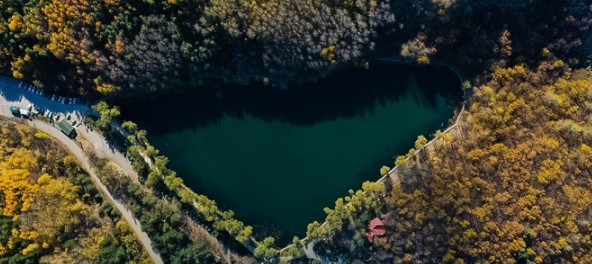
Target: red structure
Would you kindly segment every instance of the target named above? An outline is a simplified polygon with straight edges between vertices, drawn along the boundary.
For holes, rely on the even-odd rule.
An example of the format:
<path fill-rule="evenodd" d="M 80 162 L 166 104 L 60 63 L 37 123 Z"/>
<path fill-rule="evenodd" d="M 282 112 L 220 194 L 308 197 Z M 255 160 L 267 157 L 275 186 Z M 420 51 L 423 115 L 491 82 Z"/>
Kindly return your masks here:
<path fill-rule="evenodd" d="M 367 233 L 366 234 L 369 241 L 369 242 L 373 242 L 373 241 L 375 237 L 378 239 L 384 240 L 385 238 L 386 230 L 382 220 L 377 217 L 372 220 L 371 221 L 368 227 L 369 229 Z"/>

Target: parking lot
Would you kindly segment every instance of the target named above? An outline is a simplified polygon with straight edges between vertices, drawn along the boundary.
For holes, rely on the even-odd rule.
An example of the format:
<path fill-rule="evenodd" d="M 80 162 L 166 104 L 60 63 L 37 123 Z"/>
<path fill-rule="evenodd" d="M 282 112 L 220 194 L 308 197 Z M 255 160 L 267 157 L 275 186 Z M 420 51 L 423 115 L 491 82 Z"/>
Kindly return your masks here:
<path fill-rule="evenodd" d="M 90 109 L 86 104 L 82 103 L 82 99 L 47 94 L 42 90 L 37 89 L 31 85 L 5 76 L 0 76 L 0 110 L 3 115 L 19 115 L 24 118 L 38 118 L 46 120 L 51 124 L 55 124 L 65 119 L 75 127 L 79 126 L 84 116 Z M 9 111 L 11 106 L 13 111 Z"/>

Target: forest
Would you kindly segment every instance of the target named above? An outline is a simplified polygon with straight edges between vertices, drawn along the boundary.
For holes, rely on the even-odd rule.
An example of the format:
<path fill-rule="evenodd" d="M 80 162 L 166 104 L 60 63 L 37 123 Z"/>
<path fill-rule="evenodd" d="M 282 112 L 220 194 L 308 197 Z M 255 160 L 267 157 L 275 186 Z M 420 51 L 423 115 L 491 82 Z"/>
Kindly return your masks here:
<path fill-rule="evenodd" d="M 329 257 L 338 258 L 341 252 L 355 252 L 349 258 L 370 259 L 376 263 L 558 263 L 562 262 L 587 263 L 592 261 L 591 221 L 592 217 L 592 180 L 590 176 L 592 169 L 592 125 L 592 71 L 588 69 L 572 69 L 562 61 L 548 54 L 549 58 L 532 69 L 522 65 L 499 67 L 493 73 L 490 81 L 479 87 L 470 103 L 470 109 L 462 118 L 459 126 L 448 134 L 436 133 L 436 140 L 429 150 L 423 151 L 409 159 L 398 158 L 396 163 L 399 167 L 399 181 L 385 183 L 385 193 L 377 199 L 379 205 L 367 209 L 363 214 L 356 210 L 346 209 L 342 201 L 337 201 L 335 209 L 326 209 L 329 214 L 326 221 L 337 225 L 329 230 L 313 225 L 309 226 L 309 235 L 317 236 L 320 232 L 325 239 L 317 243 L 318 250 Z M 362 223 L 367 222 L 371 217 L 382 216 L 388 232 L 387 240 L 373 242 L 371 247 L 361 234 L 367 229 L 356 220 L 367 214 Z M 416 149 L 421 149 L 426 141 L 420 138 L 416 144 Z"/>
<path fill-rule="evenodd" d="M 432 262 L 459 263 L 472 263 L 482 261 L 494 263 L 557 263 L 561 262 L 588 263 L 592 261 L 591 221 L 592 217 L 592 177 L 591 118 L 592 110 L 592 72 L 588 69 L 572 69 L 559 59 L 551 58 L 532 69 L 519 65 L 499 68 L 494 71 L 490 81 L 479 88 L 457 133 L 437 144 L 434 151 L 402 165 L 405 169 L 400 182 L 395 184 L 386 202 L 388 210 L 387 224 L 393 231 L 389 239 L 392 243 L 387 251 L 395 259 L 410 261 L 422 260 Z"/>
<path fill-rule="evenodd" d="M 592 76 L 592 3 L 588 0 L 547 1 L 543 0 L 264 0 L 260 1 L 194 0 L 89 1 L 85 0 L 0 0 L 0 73 L 32 83 L 39 89 L 102 99 L 157 95 L 192 89 L 215 89 L 227 83 L 240 84 L 255 82 L 282 88 L 301 82 L 312 81 L 345 67 L 367 68 L 374 59 L 387 56 L 420 64 L 439 62 L 456 66 L 467 76 L 466 110 L 460 117 L 459 126 L 450 132 L 418 137 L 415 147 L 388 166 L 399 166 L 399 182 L 367 183 L 335 202 L 334 208 L 326 208 L 325 223 L 313 222 L 307 228 L 307 238 L 319 255 L 337 261 L 386 263 L 592 263 Z M 16 123 L 0 119 L 0 204 L 3 213 L 0 222 L 0 263 L 71 262 L 144 263 L 150 260 L 135 237 L 70 156 L 45 134 Z M 261 261 L 278 262 L 279 255 L 303 262 L 302 241 L 295 237 L 292 248 L 279 252 L 272 237 L 258 237 L 229 210 L 219 209 L 215 202 L 186 188 L 176 173 L 167 167 L 168 160 L 146 140 L 146 132 L 130 121 L 122 124 L 129 136 L 118 141 L 146 185 L 136 185 L 99 157 L 92 159 L 107 187 L 120 195 L 139 218 L 162 255 L 173 263 L 254 262 L 253 258 L 225 252 L 216 239 L 229 237 L 254 248 L 254 253 Z M 110 122 L 120 114 L 117 108 L 102 102 L 93 107 L 99 116 L 86 122 L 113 140 L 115 131 Z M 365 235 L 369 220 L 380 216 L 386 227 L 386 238 L 369 242 Z M 60 215 L 54 224 L 42 220 L 50 213 Z M 424 149 L 427 138 L 435 138 L 435 143 Z M 379 170 L 382 176 L 390 169 L 386 166 Z M 155 166 L 148 166 L 144 154 Z M 208 232 L 196 228 L 203 224 Z"/>
<path fill-rule="evenodd" d="M 1 0 L 0 5 L 0 72 L 33 83 L 37 88 L 90 96 L 108 96 L 144 95 L 207 86 L 211 88 L 224 83 L 246 83 L 255 81 L 276 86 L 285 86 L 295 82 L 310 81 L 343 67 L 365 67 L 374 57 L 396 55 L 426 63 L 433 59 L 444 60 L 456 64 L 468 73 L 479 74 L 488 69 L 493 61 L 516 54 L 532 66 L 540 57 L 538 51 L 545 47 L 557 54 L 582 55 L 583 47 L 590 46 L 592 37 L 578 34 L 592 25 L 588 0 L 549 1 L 415 0 L 388 1 L 384 0 L 290 0 L 239 1 L 219 0 L 118 1 L 55 0 L 49 1 Z M 499 46 L 499 38 L 506 31 L 505 39 L 514 43 L 512 51 Z"/>
<path fill-rule="evenodd" d="M 359 190 L 337 200 L 334 208 L 326 208 L 327 217 L 323 223 L 313 222 L 308 227 L 307 237 L 315 242 L 315 250 L 323 257 L 334 261 L 386 263 L 588 263 L 592 261 L 591 229 L 592 211 L 590 167 L 592 76 L 590 69 L 590 3 L 565 1 L 568 5 L 552 11 L 541 7 L 531 10 L 541 15 L 520 17 L 514 22 L 489 18 L 495 23 L 508 23 L 498 28 L 497 37 L 483 42 L 458 42 L 454 51 L 435 51 L 428 45 L 419 44 L 423 51 L 414 55 L 420 63 L 428 63 L 430 58 L 452 63 L 462 68 L 471 81 L 464 86 L 471 89 L 458 125 L 447 133 L 439 131 L 429 137 L 419 136 L 414 147 L 407 154 L 397 157 L 393 165 L 398 166 L 397 181 L 386 180 L 381 188 L 366 184 Z M 379 217 L 385 223 L 386 237 L 371 242 L 365 237 L 370 220 Z M 401 47 L 402 53 L 414 50 L 407 45 L 420 43 L 432 34 L 427 33 Z M 551 14 L 556 24 L 546 23 L 543 13 Z M 484 45 L 480 51 L 465 45 L 469 43 Z M 385 165 L 379 172 L 383 176 L 391 169 Z M 472 56 L 448 57 L 471 51 Z M 428 148 L 424 148 L 428 138 L 436 140 Z M 515 1 L 521 5 L 529 5 L 529 1 Z M 521 25 L 525 20 L 540 21 Z M 525 34 L 526 25 L 533 31 Z M 467 69 L 462 65 L 471 65 L 474 69 Z"/>
<path fill-rule="evenodd" d="M 136 236 L 127 223 L 95 187 L 87 174 L 58 142 L 45 133 L 34 129 L 25 124 L 0 118 L 0 211 L 0 263 L 152 263 L 151 259 Z"/>

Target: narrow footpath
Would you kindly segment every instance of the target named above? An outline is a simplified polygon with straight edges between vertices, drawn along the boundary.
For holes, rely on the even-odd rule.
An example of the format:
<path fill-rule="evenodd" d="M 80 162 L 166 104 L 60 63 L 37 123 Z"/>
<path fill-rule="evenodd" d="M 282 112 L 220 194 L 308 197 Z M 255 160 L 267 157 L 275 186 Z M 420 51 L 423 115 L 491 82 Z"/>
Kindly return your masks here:
<path fill-rule="evenodd" d="M 151 257 L 156 264 L 160 264 L 164 263 L 161 257 L 152 246 L 152 242 L 146 232 L 142 231 L 140 222 L 136 219 L 131 211 L 126 208 L 124 204 L 114 198 L 107 188 L 102 183 L 92 167 L 88 157 L 82 149 L 76 142 L 69 138 L 56 128 L 44 122 L 38 120 L 28 121 L 28 123 L 32 126 L 37 129 L 49 134 L 66 146 L 82 165 L 84 169 L 88 172 L 94 182 L 117 208 L 128 223 L 132 228 Z"/>
<path fill-rule="evenodd" d="M 107 197 L 116 207 L 135 233 L 142 244 L 149 254 L 154 263 L 159 264 L 164 263 L 161 257 L 152 246 L 152 242 L 147 233 L 142 230 L 140 221 L 136 219 L 131 211 L 127 209 L 123 203 L 115 199 L 97 175 L 91 165 L 89 158 L 77 142 L 69 138 L 58 129 L 49 124 L 39 120 L 28 120 L 27 123 L 31 126 L 50 135 L 62 143 L 76 158 L 88 173 L 95 184 Z M 88 107 L 84 106 L 76 105 L 51 108 L 46 98 L 36 98 L 24 90 L 17 87 L 18 81 L 3 77 L 0 80 L 0 115 L 10 118 L 16 118 L 9 112 L 9 105 L 18 105 L 23 108 L 23 104 L 34 103 L 38 106 L 44 107 L 63 114 L 70 113 L 76 115 L 80 115 L 80 110 L 88 110 Z M 95 145 L 103 148 L 98 148 L 106 157 L 122 167 L 130 176 L 137 178 L 137 174 L 133 169 L 125 157 L 120 153 L 109 149 L 100 136 L 94 132 L 90 132 L 83 124 L 76 130 L 81 132 Z M 7 97 L 19 100 L 8 100 L 6 95 L 13 95 Z M 12 98 L 16 93 L 18 96 Z"/>

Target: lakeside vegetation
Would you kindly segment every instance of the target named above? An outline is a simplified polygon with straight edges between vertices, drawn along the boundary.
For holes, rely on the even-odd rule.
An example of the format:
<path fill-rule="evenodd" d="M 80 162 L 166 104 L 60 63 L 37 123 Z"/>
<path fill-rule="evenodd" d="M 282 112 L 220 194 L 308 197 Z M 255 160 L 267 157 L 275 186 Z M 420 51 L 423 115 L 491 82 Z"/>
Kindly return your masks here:
<path fill-rule="evenodd" d="M 138 128 L 136 124 L 130 121 L 122 121 L 120 129 L 117 120 L 120 114 L 119 107 L 111 106 L 104 102 L 100 102 L 92 107 L 95 111 L 96 116 L 87 117 L 86 121 L 87 125 L 101 131 L 115 147 L 126 154 L 137 171 L 141 172 L 141 181 L 162 199 L 174 199 L 182 204 L 181 209 L 183 213 L 196 216 L 195 220 L 206 227 L 213 234 L 223 239 L 224 243 L 233 243 L 232 238 L 252 248 L 254 255 L 269 262 L 274 262 L 283 259 L 299 259 L 304 257 L 303 246 L 310 241 L 323 238 L 328 234 L 340 229 L 343 224 L 349 225 L 351 232 L 355 234 L 356 240 L 351 242 L 360 246 L 364 245 L 366 223 L 376 215 L 377 210 L 384 206 L 383 183 L 365 182 L 362 189 L 357 191 L 351 190 L 348 196 L 338 200 L 338 207 L 334 209 L 324 209 L 329 215 L 324 223 L 313 222 L 308 226 L 307 240 L 301 241 L 298 237 L 294 237 L 291 244 L 283 249 L 284 245 L 276 245 L 276 237 L 262 237 L 251 226 L 246 226 L 240 221 L 234 218 L 232 211 L 223 211 L 217 206 L 216 202 L 203 195 L 196 194 L 185 186 L 182 179 L 173 171 L 167 168 L 168 158 L 160 154 L 158 150 L 154 148 L 147 139 L 147 132 Z M 425 144 L 427 140 L 423 137 L 419 137 L 416 145 Z M 123 190 L 116 189 L 115 194 Z M 230 238 L 224 234 L 231 234 Z"/>
<path fill-rule="evenodd" d="M 138 128 L 136 124 L 130 121 L 124 121 L 121 126 L 124 131 L 118 130 L 115 119 L 120 113 L 117 106 L 110 106 L 104 102 L 100 102 L 92 107 L 98 115 L 94 118 L 88 117 L 86 121 L 88 125 L 100 130 L 112 143 L 119 143 L 118 148 L 124 152 L 142 178 L 144 188 L 151 189 L 152 198 L 145 201 L 145 195 L 138 194 L 138 191 L 130 191 L 130 188 L 143 189 L 139 186 L 131 187 L 133 183 L 126 177 L 105 178 L 106 183 L 114 192 L 127 195 L 125 199 L 140 217 L 143 213 L 142 208 L 154 208 L 157 203 L 167 203 L 166 201 L 172 199 L 168 210 L 174 210 L 189 217 L 186 221 L 195 221 L 209 229 L 212 234 L 225 239 L 228 246 L 234 243 L 228 239 L 228 234 L 232 238 L 248 247 L 253 247 L 255 256 L 260 257 L 269 261 L 278 260 L 279 252 L 275 245 L 275 238 L 271 237 L 256 239 L 253 235 L 253 228 L 236 219 L 233 211 L 220 209 L 214 201 L 203 195 L 197 194 L 183 184 L 183 180 L 172 170 L 167 167 L 168 158 L 162 155 L 146 140 L 147 132 Z M 302 256 L 301 246 L 297 246 L 285 253 L 283 257 L 292 256 Z M 161 241 L 166 235 L 147 231 L 150 235 L 159 236 L 156 240 Z M 162 245 L 171 246 L 171 241 L 163 241 Z M 298 238 L 294 238 L 294 242 L 299 244 Z M 153 217 L 160 220 L 162 215 Z M 120 139 L 127 134 L 126 140 Z M 177 223 L 178 229 L 183 226 Z M 104 164 L 98 166 L 104 169 Z M 178 252 L 174 249 L 169 252 Z M 164 257 L 169 257 L 163 252 Z M 160 230 L 157 228 L 151 231 Z"/>
<path fill-rule="evenodd" d="M 236 262 L 245 263 L 251 262 L 250 258 L 227 253 L 220 243 L 208 234 L 195 227 L 187 213 L 182 211 L 182 206 L 178 200 L 160 197 L 144 187 L 132 181 L 129 176 L 125 175 L 106 159 L 92 156 L 91 160 L 96 167 L 102 181 L 112 193 L 116 193 L 119 197 L 139 220 L 144 231 L 149 235 L 160 255 L 169 263 L 232 263 Z"/>
<path fill-rule="evenodd" d="M 590 123 L 592 92 L 592 72 L 588 69 L 571 69 L 562 61 L 543 51 L 550 58 L 531 69 L 523 65 L 503 66 L 494 70 L 490 81 L 480 87 L 471 102 L 470 110 L 457 134 L 437 147 L 431 155 L 403 165 L 406 169 L 401 182 L 392 188 L 387 225 L 393 232 L 389 239 L 392 243 L 388 252 L 395 259 L 426 260 L 461 263 L 468 263 L 483 260 L 494 262 L 556 263 L 562 261 L 585 263 L 592 261 L 592 244 L 590 240 L 591 200 L 592 182 L 589 174 L 591 153 Z"/>
<path fill-rule="evenodd" d="M 323 240 L 317 239 L 317 252 L 331 259 L 370 259 L 374 262 L 412 262 L 471 263 L 479 261 L 510 263 L 554 263 L 562 261 L 585 263 L 592 261 L 592 248 L 590 226 L 592 208 L 591 151 L 590 124 L 592 92 L 592 71 L 588 69 L 571 69 L 562 61 L 547 53 L 549 59 L 533 69 L 520 65 L 496 68 L 491 80 L 479 87 L 471 102 L 471 107 L 455 132 L 439 136 L 434 148 L 406 161 L 404 157 L 397 158 L 396 164 L 400 166 L 399 181 L 386 188 L 385 210 L 369 210 L 375 215 L 383 212 L 389 239 L 369 245 L 350 225 L 341 223 L 324 232 Z M 357 220 L 358 216 L 343 210 L 342 202 L 338 202 L 335 211 L 341 211 Z M 328 210 L 327 221 L 332 221 L 333 210 Z M 318 226 L 309 226 L 313 238 Z"/>
<path fill-rule="evenodd" d="M 592 262 L 591 226 L 592 216 L 591 146 L 592 80 L 590 69 L 592 9 L 589 1 L 437 0 L 270 1 L 182 0 L 156 1 L 0 1 L 0 72 L 30 81 L 40 88 L 92 96 L 119 96 L 144 95 L 221 82 L 245 83 L 253 80 L 279 85 L 314 79 L 342 67 L 367 65 L 372 56 L 397 54 L 424 64 L 437 59 L 453 62 L 468 75 L 476 87 L 469 111 L 456 134 L 439 135 L 433 150 L 407 161 L 401 157 L 394 162 L 402 168 L 399 182 L 391 184 L 366 183 L 328 209 L 326 223 L 310 223 L 307 234 L 319 254 L 335 260 L 382 262 L 414 262 L 459 263 L 488 262 L 519 263 Z M 81 184 L 86 178 L 74 162 L 56 162 L 58 169 L 43 171 L 31 160 L 47 151 L 33 151 L 45 137 L 16 126 L 2 142 L 19 151 L 0 151 L 7 159 L 0 168 L 3 180 L 22 180 L 5 184 L 5 193 L 16 191 L 9 186 L 19 186 L 17 196 L 4 194 L 0 257 L 15 261 L 61 261 L 67 257 L 82 262 L 102 261 L 116 263 L 131 257 L 138 263 L 147 259 L 129 239 L 129 230 L 114 220 L 119 218 L 97 209 L 102 202 L 96 190 Z M 256 255 L 267 262 L 280 261 L 273 237 L 254 239 L 253 229 L 236 219 L 232 211 L 222 211 L 215 202 L 186 188 L 175 172 L 166 167 L 168 162 L 146 139 L 147 132 L 128 121 L 121 125 L 130 136 L 122 139 L 111 121 L 119 115 L 118 109 L 101 102 L 94 109 L 101 115 L 92 124 L 127 154 L 148 190 L 131 182 L 99 158 L 94 161 L 108 187 L 126 200 L 166 259 L 174 263 L 227 261 L 216 242 L 190 232 L 193 219 L 221 238 L 227 235 L 253 247 Z M 64 233 L 54 234 L 55 228 L 39 227 L 38 215 L 29 213 L 36 205 L 35 196 L 56 203 L 67 203 L 65 215 L 77 214 L 61 223 Z M 389 239 L 371 244 L 363 237 L 370 218 L 385 215 Z M 72 237 L 90 243 L 92 229 L 71 219 L 91 219 L 105 239 L 87 255 L 83 244 L 73 245 Z M 301 242 L 295 237 L 294 246 L 282 253 L 284 257 L 303 257 Z M 46 230 L 43 236 L 28 231 Z M 231 256 L 247 263 L 252 259 Z M 426 138 L 418 140 L 417 148 L 421 147 Z M 70 191 L 58 194 L 56 188 Z"/>
<path fill-rule="evenodd" d="M 151 259 L 134 233 L 119 213 L 102 195 L 93 184 L 89 175 L 78 165 L 76 160 L 57 142 L 46 133 L 38 131 L 22 123 L 0 118 L 0 218 L 0 263 L 123 263 L 152 263 Z"/>

